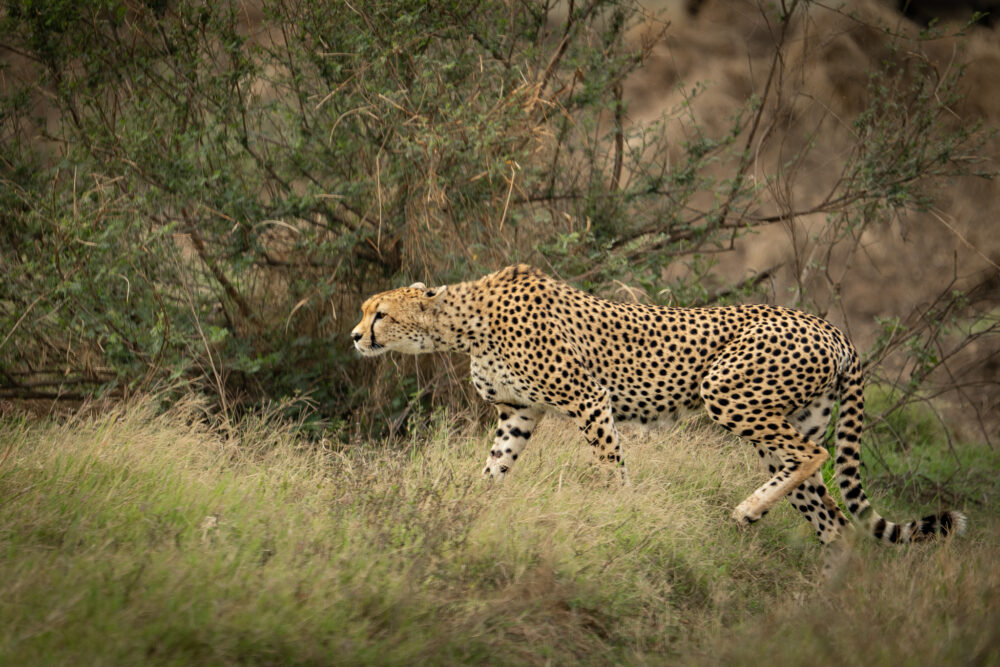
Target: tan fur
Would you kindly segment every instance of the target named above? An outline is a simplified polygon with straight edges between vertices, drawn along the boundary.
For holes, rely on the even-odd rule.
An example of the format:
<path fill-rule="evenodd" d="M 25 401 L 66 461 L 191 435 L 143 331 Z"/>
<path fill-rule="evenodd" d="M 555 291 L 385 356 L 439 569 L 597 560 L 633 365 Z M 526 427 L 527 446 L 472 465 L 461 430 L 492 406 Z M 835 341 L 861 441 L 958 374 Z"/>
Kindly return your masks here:
<path fill-rule="evenodd" d="M 511 266 L 472 282 L 429 288 L 420 283 L 373 296 L 362 305 L 363 318 L 351 333 L 358 351 L 370 357 L 390 350 L 408 353 L 455 351 L 470 354 L 472 380 L 478 392 L 498 410 L 499 424 L 483 475 L 499 479 L 509 472 L 545 411 L 559 412 L 576 422 L 599 463 L 612 463 L 625 473 L 617 422 L 636 420 L 642 423 L 671 422 L 676 415 L 702 407 L 715 423 L 752 442 L 772 477 L 737 507 L 733 515 L 741 526 L 758 520 L 779 500 L 786 496 L 813 526 L 823 543 L 833 540 L 849 522 L 826 488 L 820 469 L 830 453 L 819 444 L 839 403 L 835 425 L 835 469 L 846 506 L 875 537 L 896 543 L 962 531 L 966 518 L 958 512 L 945 512 L 905 524 L 889 523 L 873 511 L 860 485 L 860 445 L 863 417 L 862 374 L 856 350 L 839 330 L 814 315 L 775 306 L 753 305 L 707 308 L 671 308 L 610 302 L 578 290 L 525 265 Z"/>

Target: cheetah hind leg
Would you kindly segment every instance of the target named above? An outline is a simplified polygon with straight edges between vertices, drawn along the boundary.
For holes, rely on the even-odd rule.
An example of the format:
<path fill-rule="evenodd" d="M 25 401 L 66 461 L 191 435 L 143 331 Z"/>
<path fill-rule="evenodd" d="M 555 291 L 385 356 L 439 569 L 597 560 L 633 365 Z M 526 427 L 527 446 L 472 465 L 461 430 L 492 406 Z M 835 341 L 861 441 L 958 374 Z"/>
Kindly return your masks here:
<path fill-rule="evenodd" d="M 757 422 L 763 427 L 742 435 L 751 439 L 759 450 L 763 450 L 778 462 L 773 477 L 737 506 L 732 517 L 743 527 L 758 520 L 777 502 L 812 477 L 829 457 L 829 452 L 818 447 L 803 436 L 779 413 L 764 414 Z"/>
<path fill-rule="evenodd" d="M 789 493 L 788 498 L 790 502 L 814 528 L 821 543 L 829 544 L 853 527 L 825 485 L 822 474 L 818 471 L 806 481 Z M 830 423 L 836 398 L 832 389 L 819 396 L 808 405 L 794 413 L 789 419 L 790 423 L 803 437 L 812 442 L 817 442 L 822 438 Z M 772 475 L 776 472 L 778 463 L 774 457 L 766 456 L 762 449 L 757 450 L 767 464 Z"/>
<path fill-rule="evenodd" d="M 850 529 L 851 525 L 829 492 L 823 480 L 821 472 L 816 472 L 808 479 L 790 492 L 787 497 L 792 506 L 800 512 L 813 528 L 821 543 L 825 545 L 833 542 L 841 536 L 844 530 Z"/>
<path fill-rule="evenodd" d="M 499 418 L 499 422 L 494 441 L 482 473 L 484 478 L 503 479 L 523 451 L 526 445 L 543 414 L 541 410 L 531 407 L 497 403 L 496 407 Z"/>

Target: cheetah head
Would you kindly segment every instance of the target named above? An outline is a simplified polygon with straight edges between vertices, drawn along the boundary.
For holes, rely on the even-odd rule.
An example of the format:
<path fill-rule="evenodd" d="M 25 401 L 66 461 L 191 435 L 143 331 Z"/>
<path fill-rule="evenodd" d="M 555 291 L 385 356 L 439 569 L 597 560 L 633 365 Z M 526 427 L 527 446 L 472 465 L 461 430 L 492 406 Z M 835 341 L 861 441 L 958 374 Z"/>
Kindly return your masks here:
<path fill-rule="evenodd" d="M 428 288 L 422 283 L 415 283 L 408 287 L 400 288 L 374 295 L 362 303 L 362 319 L 351 332 L 355 347 L 364 356 L 375 356 L 390 350 L 412 354 L 434 351 L 435 346 L 430 329 L 431 314 L 437 301 L 445 291 L 447 287 Z"/>

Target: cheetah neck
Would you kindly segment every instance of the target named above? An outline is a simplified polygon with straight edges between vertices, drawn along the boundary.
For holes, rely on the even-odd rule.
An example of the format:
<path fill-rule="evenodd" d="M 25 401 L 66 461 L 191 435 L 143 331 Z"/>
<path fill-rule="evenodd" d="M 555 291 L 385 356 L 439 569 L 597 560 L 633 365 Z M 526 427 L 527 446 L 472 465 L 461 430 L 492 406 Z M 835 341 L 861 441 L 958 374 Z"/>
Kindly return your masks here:
<path fill-rule="evenodd" d="M 484 340 L 487 333 L 486 319 L 480 300 L 476 298 L 476 282 L 464 282 L 448 285 L 446 290 L 425 314 L 423 325 L 433 339 L 435 351 L 448 351 L 474 354 L 480 341 Z"/>

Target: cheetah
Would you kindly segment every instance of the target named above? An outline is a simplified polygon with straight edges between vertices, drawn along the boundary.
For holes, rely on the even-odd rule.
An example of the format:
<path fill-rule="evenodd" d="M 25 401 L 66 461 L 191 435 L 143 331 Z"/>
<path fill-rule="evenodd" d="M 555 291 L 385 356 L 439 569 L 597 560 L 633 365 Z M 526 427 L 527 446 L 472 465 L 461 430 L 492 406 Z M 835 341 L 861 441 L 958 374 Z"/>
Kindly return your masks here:
<path fill-rule="evenodd" d="M 357 351 L 368 357 L 391 351 L 413 354 L 451 350 L 469 355 L 472 381 L 479 394 L 496 408 L 500 422 L 482 475 L 499 479 L 508 474 L 546 411 L 564 414 L 579 428 L 598 462 L 625 469 L 617 423 L 636 420 L 644 424 L 675 421 L 679 415 L 702 408 L 711 420 L 752 444 L 772 477 L 735 508 L 732 516 L 742 527 L 758 520 L 786 496 L 826 545 L 851 525 L 824 483 L 821 468 L 831 454 L 820 444 L 839 401 L 835 422 L 835 473 L 847 511 L 874 538 L 891 543 L 903 543 L 963 532 L 967 519 L 958 511 L 945 511 L 905 523 L 888 522 L 873 510 L 860 484 L 860 444 L 863 416 L 863 378 L 858 353 L 842 332 L 820 317 L 783 307 L 767 305 L 678 308 L 612 302 L 578 290 L 527 265 L 514 265 L 470 282 L 428 288 L 421 283 L 371 296 L 362 306 L 362 320 L 350 333 Z"/>

